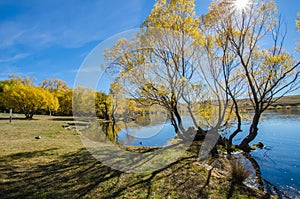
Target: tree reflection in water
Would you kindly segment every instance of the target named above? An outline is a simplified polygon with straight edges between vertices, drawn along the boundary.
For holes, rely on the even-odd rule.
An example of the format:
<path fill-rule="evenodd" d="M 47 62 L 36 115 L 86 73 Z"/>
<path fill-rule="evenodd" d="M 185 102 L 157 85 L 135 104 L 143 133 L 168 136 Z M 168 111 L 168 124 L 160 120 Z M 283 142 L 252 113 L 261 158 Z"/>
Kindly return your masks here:
<path fill-rule="evenodd" d="M 117 135 L 121 130 L 119 127 L 119 126 L 112 122 L 106 122 L 100 121 L 97 123 L 92 123 L 88 129 L 81 134 L 90 140 L 96 142 L 106 142 L 108 141 L 112 143 L 116 144 L 116 139 Z"/>

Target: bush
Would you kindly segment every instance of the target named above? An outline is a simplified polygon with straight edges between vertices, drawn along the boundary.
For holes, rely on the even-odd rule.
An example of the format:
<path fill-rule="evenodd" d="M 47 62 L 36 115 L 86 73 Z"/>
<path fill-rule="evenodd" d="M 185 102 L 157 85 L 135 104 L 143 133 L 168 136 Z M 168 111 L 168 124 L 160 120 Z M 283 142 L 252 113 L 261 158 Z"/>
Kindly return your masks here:
<path fill-rule="evenodd" d="M 242 185 L 245 179 L 246 180 L 252 173 L 250 169 L 244 167 L 240 160 L 237 160 L 235 159 L 231 161 L 231 172 L 232 182 L 236 184 Z"/>

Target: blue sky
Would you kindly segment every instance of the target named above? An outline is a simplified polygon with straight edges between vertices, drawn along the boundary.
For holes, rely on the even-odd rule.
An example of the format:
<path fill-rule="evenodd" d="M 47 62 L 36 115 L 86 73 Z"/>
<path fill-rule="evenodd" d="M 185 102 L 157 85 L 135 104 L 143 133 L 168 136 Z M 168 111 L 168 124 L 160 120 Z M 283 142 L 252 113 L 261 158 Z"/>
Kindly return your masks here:
<path fill-rule="evenodd" d="M 8 75 L 13 74 L 34 77 L 40 82 L 47 78 L 58 78 L 67 82 L 71 87 L 73 86 L 77 71 L 87 55 L 95 47 L 102 41 L 118 33 L 134 28 L 138 28 L 150 12 L 156 0 L 62 0 L 0 0 L 0 79 L 8 79 Z M 299 37 L 300 33 L 295 30 L 295 22 L 296 14 L 300 9 L 300 0 L 276 0 L 279 11 L 282 15 L 287 23 L 288 33 L 286 41 L 286 48 L 289 52 L 293 52 L 295 43 Z M 210 2 L 209 0 L 196 0 L 197 14 L 204 14 Z"/>

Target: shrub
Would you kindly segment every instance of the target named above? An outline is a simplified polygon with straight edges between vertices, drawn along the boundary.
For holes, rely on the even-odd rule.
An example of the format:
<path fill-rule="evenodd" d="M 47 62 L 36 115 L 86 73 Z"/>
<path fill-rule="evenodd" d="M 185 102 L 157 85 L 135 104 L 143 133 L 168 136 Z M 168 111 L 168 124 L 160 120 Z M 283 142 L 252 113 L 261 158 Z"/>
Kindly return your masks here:
<path fill-rule="evenodd" d="M 252 173 L 250 169 L 244 167 L 240 160 L 237 160 L 235 159 L 231 161 L 231 172 L 232 182 L 236 184 L 242 185 L 245 179 L 246 180 Z"/>

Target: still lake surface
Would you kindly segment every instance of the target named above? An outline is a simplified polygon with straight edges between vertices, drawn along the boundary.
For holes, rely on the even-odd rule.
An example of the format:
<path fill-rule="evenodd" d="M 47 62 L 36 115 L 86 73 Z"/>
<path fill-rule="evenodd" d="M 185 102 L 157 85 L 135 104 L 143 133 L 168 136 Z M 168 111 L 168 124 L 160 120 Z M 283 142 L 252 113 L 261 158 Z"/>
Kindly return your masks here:
<path fill-rule="evenodd" d="M 285 110 L 277 111 L 273 111 L 269 111 L 264 114 L 259 126 L 259 133 L 255 140 L 251 143 L 263 142 L 266 147 L 265 149 L 253 151 L 252 154 L 260 165 L 264 178 L 285 192 L 294 197 L 300 197 L 300 110 Z M 125 145 L 142 146 L 163 146 L 167 144 L 169 140 L 175 136 L 174 130 L 170 122 L 152 123 L 150 122 L 148 125 L 135 127 L 130 127 L 118 133 L 117 137 L 117 141 Z M 249 126 L 249 122 L 244 122 L 243 127 L 243 132 L 237 135 L 233 142 L 238 143 L 248 132 Z M 185 126 L 189 126 L 191 124 L 191 120 L 187 119 L 185 121 Z"/>

